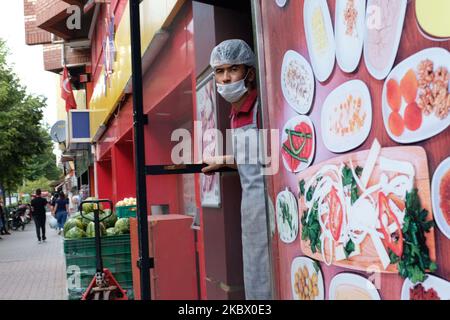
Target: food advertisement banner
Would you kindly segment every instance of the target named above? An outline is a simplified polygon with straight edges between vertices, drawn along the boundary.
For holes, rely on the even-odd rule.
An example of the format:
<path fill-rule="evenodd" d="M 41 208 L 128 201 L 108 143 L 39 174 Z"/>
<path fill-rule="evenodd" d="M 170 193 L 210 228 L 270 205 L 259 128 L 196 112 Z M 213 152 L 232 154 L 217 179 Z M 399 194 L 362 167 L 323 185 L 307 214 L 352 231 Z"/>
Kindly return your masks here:
<path fill-rule="evenodd" d="M 279 130 L 280 144 L 280 164 L 278 173 L 266 177 L 268 196 L 275 205 L 275 233 L 272 238 L 273 266 L 277 298 L 300 300 L 446 300 L 450 298 L 450 131 L 450 105 L 449 82 L 450 60 L 450 20 L 441 12 L 448 12 L 448 1 L 426 1 L 388 0 L 262 0 L 254 2 L 259 51 L 262 101 L 265 127 Z"/>

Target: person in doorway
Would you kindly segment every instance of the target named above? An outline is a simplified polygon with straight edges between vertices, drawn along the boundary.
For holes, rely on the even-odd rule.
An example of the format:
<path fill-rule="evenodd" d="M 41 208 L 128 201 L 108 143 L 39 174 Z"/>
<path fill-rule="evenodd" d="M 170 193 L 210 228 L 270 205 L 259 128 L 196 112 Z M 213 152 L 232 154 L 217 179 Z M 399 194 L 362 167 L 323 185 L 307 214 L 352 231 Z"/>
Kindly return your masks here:
<path fill-rule="evenodd" d="M 46 232 L 45 228 L 46 218 L 46 214 L 48 203 L 46 199 L 41 196 L 41 189 L 37 189 L 35 198 L 31 202 L 31 206 L 32 216 L 34 220 L 35 224 L 37 237 L 38 239 L 38 243 L 45 242 L 46 240 Z M 42 232 L 42 239 L 41 236 L 41 230 Z"/>
<path fill-rule="evenodd" d="M 68 213 L 69 200 L 66 198 L 64 193 L 60 191 L 59 197 L 55 204 L 54 215 L 58 222 L 58 235 L 60 235 L 63 229 L 65 223 L 67 219 Z"/>
<path fill-rule="evenodd" d="M 238 39 L 224 41 L 216 46 L 211 54 L 210 64 L 213 69 L 217 86 L 217 90 L 224 99 L 231 104 L 231 125 L 233 140 L 233 154 L 204 160 L 209 165 L 202 170 L 204 174 L 212 174 L 217 170 L 225 166 L 236 168 L 239 172 L 242 189 L 241 216 L 243 259 L 245 294 L 247 300 L 272 300 L 271 280 L 265 198 L 264 183 L 262 167 L 255 158 L 255 154 L 251 155 L 245 151 L 258 148 L 258 139 L 252 141 L 245 138 L 250 132 L 249 130 L 258 132 L 258 125 L 257 116 L 258 108 L 256 84 L 256 58 L 252 50 L 246 42 Z M 258 137 L 257 133 L 254 137 Z"/>

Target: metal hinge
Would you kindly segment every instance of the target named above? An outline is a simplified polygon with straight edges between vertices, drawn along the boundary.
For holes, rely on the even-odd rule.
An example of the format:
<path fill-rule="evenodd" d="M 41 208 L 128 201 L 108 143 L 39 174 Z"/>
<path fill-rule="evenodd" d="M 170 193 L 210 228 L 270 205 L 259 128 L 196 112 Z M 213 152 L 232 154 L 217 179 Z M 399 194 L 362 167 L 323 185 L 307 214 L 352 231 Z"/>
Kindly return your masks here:
<path fill-rule="evenodd" d="M 154 267 L 154 258 L 149 258 L 147 261 L 147 263 L 143 263 L 145 262 L 141 259 L 140 258 L 137 262 L 137 267 L 140 269 L 144 268 L 153 269 Z"/>

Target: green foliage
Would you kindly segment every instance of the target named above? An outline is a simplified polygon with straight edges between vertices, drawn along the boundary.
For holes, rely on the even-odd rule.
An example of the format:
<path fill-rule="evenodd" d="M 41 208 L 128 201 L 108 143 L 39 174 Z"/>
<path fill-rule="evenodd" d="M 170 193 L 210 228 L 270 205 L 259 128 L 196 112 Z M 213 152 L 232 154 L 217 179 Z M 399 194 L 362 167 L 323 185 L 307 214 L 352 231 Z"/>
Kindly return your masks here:
<path fill-rule="evenodd" d="M 43 112 L 46 102 L 45 97 L 31 95 L 27 92 L 25 87 L 21 85 L 18 78 L 6 61 L 9 53 L 4 41 L 0 39 L 0 188 L 9 191 L 13 191 L 23 184 L 24 179 L 33 180 L 38 180 L 42 177 L 49 179 L 56 179 L 60 174 L 56 166 L 55 157 L 50 155 L 52 148 L 51 141 L 47 129 L 42 126 Z"/>
<path fill-rule="evenodd" d="M 44 191 L 49 191 L 51 182 L 47 178 L 43 177 L 40 178 L 34 181 L 26 181 L 25 184 L 18 189 L 18 192 L 32 195 L 35 191 L 35 190 L 39 188 Z"/>

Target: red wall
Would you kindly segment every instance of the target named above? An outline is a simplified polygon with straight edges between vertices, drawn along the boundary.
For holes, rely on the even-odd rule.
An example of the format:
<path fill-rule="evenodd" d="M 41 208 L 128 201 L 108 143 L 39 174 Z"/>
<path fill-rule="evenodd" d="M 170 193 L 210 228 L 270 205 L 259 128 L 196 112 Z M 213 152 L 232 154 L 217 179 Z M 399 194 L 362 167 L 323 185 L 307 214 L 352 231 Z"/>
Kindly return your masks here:
<path fill-rule="evenodd" d="M 112 175 L 111 160 L 106 160 L 104 161 L 96 162 L 97 170 L 98 197 L 101 199 L 112 199 Z"/>

